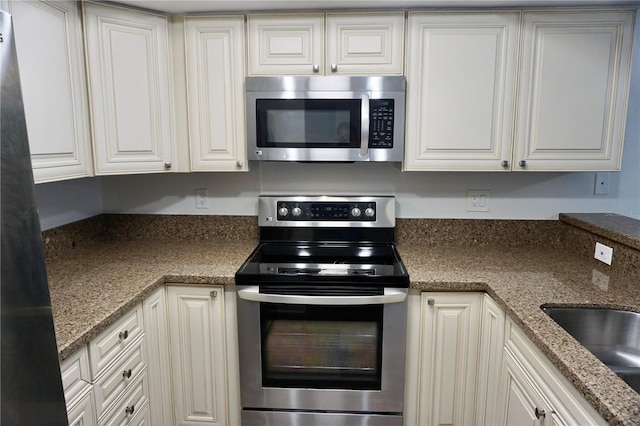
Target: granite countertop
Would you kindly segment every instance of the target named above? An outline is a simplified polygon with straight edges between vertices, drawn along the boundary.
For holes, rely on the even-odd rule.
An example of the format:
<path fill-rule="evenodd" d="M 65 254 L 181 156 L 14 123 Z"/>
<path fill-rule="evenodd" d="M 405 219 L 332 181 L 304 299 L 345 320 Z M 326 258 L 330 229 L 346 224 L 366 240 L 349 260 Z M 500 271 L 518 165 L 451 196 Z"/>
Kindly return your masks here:
<path fill-rule="evenodd" d="M 508 314 L 610 424 L 636 424 L 640 418 L 640 396 L 542 312 L 539 307 L 543 304 L 593 305 L 625 309 L 640 312 L 640 281 L 629 274 L 614 274 L 605 266 L 599 267 L 564 250 L 528 247 L 483 246 L 469 247 L 438 246 L 402 243 L 397 247 L 410 275 L 412 288 L 431 291 L 485 291 L 499 303 Z M 51 296 L 60 358 L 65 359 L 160 286 L 166 283 L 210 284 L 233 285 L 235 272 L 256 246 L 256 241 L 180 241 L 137 240 L 127 241 L 98 242 L 47 263 Z"/>

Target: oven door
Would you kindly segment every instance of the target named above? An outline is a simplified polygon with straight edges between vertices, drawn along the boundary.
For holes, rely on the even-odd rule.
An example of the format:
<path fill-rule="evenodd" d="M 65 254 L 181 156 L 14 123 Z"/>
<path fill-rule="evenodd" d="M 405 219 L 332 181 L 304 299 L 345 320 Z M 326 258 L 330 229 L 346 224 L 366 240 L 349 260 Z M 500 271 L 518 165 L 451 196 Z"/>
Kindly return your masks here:
<path fill-rule="evenodd" d="M 357 287 L 352 290 L 317 287 L 300 286 L 301 291 L 279 291 L 265 290 L 261 292 L 257 286 L 238 286 L 238 321 L 240 360 L 241 396 L 243 410 L 296 410 L 365 413 L 401 414 L 403 405 L 405 344 L 406 338 L 406 289 L 372 289 L 368 291 Z"/>

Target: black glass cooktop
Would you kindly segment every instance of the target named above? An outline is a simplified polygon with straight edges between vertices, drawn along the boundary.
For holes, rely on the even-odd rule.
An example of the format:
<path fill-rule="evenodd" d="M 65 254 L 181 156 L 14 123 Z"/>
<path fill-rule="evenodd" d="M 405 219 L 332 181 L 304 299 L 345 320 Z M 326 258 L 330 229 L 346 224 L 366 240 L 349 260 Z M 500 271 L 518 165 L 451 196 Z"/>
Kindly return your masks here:
<path fill-rule="evenodd" d="M 339 283 L 352 284 L 356 283 L 402 287 L 408 287 L 408 275 L 393 244 L 385 243 L 381 244 L 303 243 L 283 243 L 265 242 L 258 246 L 236 274 L 236 283 L 240 285 L 250 284 L 281 283 L 293 282 L 297 284 Z"/>

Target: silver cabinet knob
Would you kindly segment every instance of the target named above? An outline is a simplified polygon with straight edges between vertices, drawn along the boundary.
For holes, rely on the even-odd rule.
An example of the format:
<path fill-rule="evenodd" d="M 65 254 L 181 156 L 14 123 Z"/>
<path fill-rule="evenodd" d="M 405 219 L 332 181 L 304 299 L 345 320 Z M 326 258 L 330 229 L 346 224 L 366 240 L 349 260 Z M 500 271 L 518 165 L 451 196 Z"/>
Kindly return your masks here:
<path fill-rule="evenodd" d="M 502 162 L 502 167 L 504 168 L 508 168 L 509 166 L 509 161 L 505 160 L 503 161 Z"/>
<path fill-rule="evenodd" d="M 172 163 L 169 161 L 168 161 L 164 163 L 164 167 L 167 169 L 170 169 L 172 167 Z"/>
<path fill-rule="evenodd" d="M 210 292 L 211 299 L 212 298 L 217 298 L 218 294 L 218 291 L 216 290 L 214 290 Z"/>
<path fill-rule="evenodd" d="M 237 160 L 236 162 L 236 166 L 241 168 L 242 166 L 243 168 L 244 162 L 241 160 Z"/>
<path fill-rule="evenodd" d="M 124 331 L 119 333 L 119 337 L 122 341 L 123 340 L 127 339 L 129 335 L 128 330 L 126 330 Z"/>
<path fill-rule="evenodd" d="M 434 306 L 435 304 L 435 299 L 431 298 L 428 298 L 427 301 L 428 306 Z"/>
<path fill-rule="evenodd" d="M 131 415 L 133 414 L 135 410 L 135 406 L 133 405 L 126 407 L 125 410 L 126 415 Z"/>
<path fill-rule="evenodd" d="M 523 168 L 526 167 L 526 161 L 524 160 L 520 160 L 519 162 L 519 166 Z"/>
<path fill-rule="evenodd" d="M 123 378 L 125 379 L 129 379 L 131 377 L 132 373 L 132 369 L 128 369 L 123 371 Z"/>
<path fill-rule="evenodd" d="M 337 72 L 338 71 L 338 67 L 337 64 L 331 64 L 330 68 L 333 73 Z"/>
<path fill-rule="evenodd" d="M 318 64 L 314 64 L 313 67 L 313 72 L 315 73 L 319 73 L 320 69 L 320 66 Z"/>
<path fill-rule="evenodd" d="M 540 419 L 545 418 L 546 414 L 545 410 L 539 410 L 536 406 L 535 411 L 535 415 L 537 419 Z"/>

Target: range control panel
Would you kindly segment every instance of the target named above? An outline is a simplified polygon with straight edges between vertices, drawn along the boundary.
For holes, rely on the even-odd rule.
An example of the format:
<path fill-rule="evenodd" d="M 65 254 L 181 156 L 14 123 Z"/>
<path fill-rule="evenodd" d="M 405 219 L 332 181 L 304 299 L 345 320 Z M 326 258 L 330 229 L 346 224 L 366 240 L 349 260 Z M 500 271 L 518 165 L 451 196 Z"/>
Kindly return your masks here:
<path fill-rule="evenodd" d="M 277 221 L 351 221 L 376 222 L 376 202 L 326 202 L 304 201 L 278 201 L 276 206 L 277 210 Z"/>

